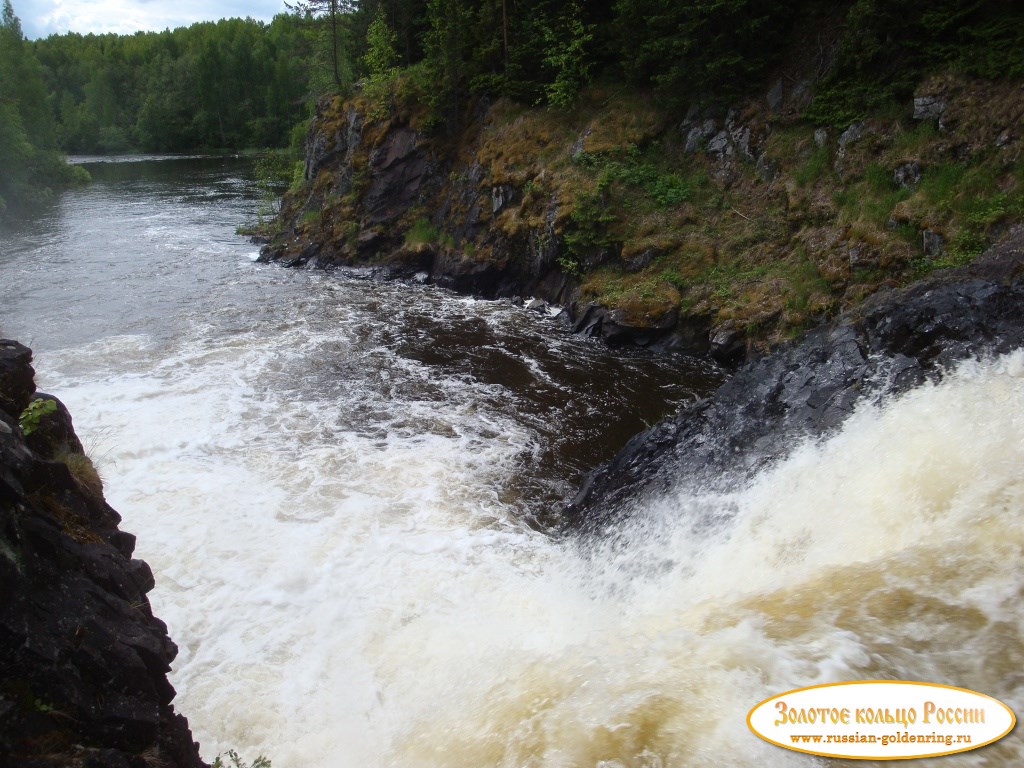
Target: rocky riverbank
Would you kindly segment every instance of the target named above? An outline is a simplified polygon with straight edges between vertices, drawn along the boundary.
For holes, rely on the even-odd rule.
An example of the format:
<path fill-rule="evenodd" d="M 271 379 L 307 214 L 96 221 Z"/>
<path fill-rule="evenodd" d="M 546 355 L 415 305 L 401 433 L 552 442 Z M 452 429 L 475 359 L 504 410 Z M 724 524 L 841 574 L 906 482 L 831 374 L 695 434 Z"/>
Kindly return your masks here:
<path fill-rule="evenodd" d="M 369 266 L 382 276 L 413 277 L 484 297 L 531 296 L 566 307 L 576 331 L 614 343 L 669 346 L 733 363 L 827 321 L 882 288 L 904 287 L 938 269 L 967 264 L 1024 218 L 1024 164 L 1019 126 L 1024 110 L 1024 92 L 1015 84 L 938 74 L 922 80 L 899 114 L 881 114 L 840 127 L 818 124 L 806 116 L 817 82 L 814 74 L 794 64 L 755 96 L 720 112 L 695 107 L 681 119 L 649 95 L 594 85 L 572 111 L 530 108 L 504 100 L 477 99 L 461 128 L 440 132 L 427 126 L 426 98 L 400 76 L 385 97 L 361 93 L 322 100 L 307 136 L 302 177 L 285 196 L 280 215 L 270 226 L 261 259 L 298 267 Z"/>
<path fill-rule="evenodd" d="M 136 538 L 118 528 L 120 517 L 104 500 L 100 478 L 75 435 L 70 415 L 58 400 L 35 390 L 30 350 L 14 341 L 0 340 L 0 764 L 8 767 L 199 768 L 203 765 L 185 719 L 171 705 L 176 693 L 166 677 L 177 651 L 164 623 L 153 615 L 146 595 L 155 584 L 148 564 L 132 558 Z"/>
<path fill-rule="evenodd" d="M 1004 353 L 1024 347 L 1024 229 L 1019 228 L 970 266 L 940 272 L 906 289 L 881 291 L 852 311 L 761 358 L 749 361 L 710 397 L 634 437 L 612 462 L 591 474 L 567 510 L 567 526 L 597 533 L 650 506 L 647 501 L 673 487 L 689 487 L 706 491 L 729 491 L 766 465 L 781 458 L 804 439 L 824 436 L 838 427 L 861 401 L 877 401 L 896 395 L 929 380 L 937 380 L 958 361 Z"/>

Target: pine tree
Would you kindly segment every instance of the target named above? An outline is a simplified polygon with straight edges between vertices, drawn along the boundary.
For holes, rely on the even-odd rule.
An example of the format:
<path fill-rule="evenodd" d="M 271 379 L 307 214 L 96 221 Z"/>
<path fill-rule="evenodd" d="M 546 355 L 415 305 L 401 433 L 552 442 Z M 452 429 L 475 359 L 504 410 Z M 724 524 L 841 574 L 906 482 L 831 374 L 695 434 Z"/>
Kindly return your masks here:
<path fill-rule="evenodd" d="M 339 42 L 340 38 L 339 19 L 339 14 L 353 13 L 358 5 L 357 0 L 296 0 L 290 3 L 286 0 L 285 5 L 290 10 L 312 18 L 320 18 L 328 20 L 330 32 L 330 43 L 333 81 L 338 88 L 342 84 L 339 65 Z"/>
<path fill-rule="evenodd" d="M 557 29 L 547 28 L 545 32 L 546 47 L 544 61 L 554 72 L 554 80 L 545 87 L 548 103 L 558 108 L 567 109 L 573 105 L 580 91 L 588 82 L 591 65 L 587 56 L 587 48 L 593 39 L 592 30 L 583 22 L 581 4 L 576 0 L 566 4 Z"/>
<path fill-rule="evenodd" d="M 426 14 L 427 29 L 424 38 L 425 61 L 438 90 L 433 95 L 433 106 L 441 119 L 450 127 L 454 128 L 458 123 L 459 111 L 463 103 L 466 74 L 466 61 L 469 51 L 468 33 L 472 22 L 472 11 L 467 0 L 428 0 Z"/>

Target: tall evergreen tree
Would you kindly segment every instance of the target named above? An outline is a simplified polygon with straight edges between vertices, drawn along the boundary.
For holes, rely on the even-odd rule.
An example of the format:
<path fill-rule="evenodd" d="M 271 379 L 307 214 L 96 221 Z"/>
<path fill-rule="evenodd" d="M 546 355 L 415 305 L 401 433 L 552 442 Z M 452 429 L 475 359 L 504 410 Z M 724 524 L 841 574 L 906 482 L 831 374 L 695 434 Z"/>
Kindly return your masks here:
<path fill-rule="evenodd" d="M 565 109 L 571 107 L 580 91 L 587 82 L 591 66 L 587 49 L 593 38 L 593 33 L 583 19 L 581 3 L 577 0 L 566 3 L 556 25 L 549 27 L 545 30 L 546 49 L 543 62 L 553 70 L 553 79 L 545 88 L 548 104 Z"/>
<path fill-rule="evenodd" d="M 340 87 L 342 83 L 339 62 L 340 34 L 339 14 L 351 14 L 358 8 L 358 0 L 296 0 L 290 3 L 286 0 L 285 5 L 291 10 L 312 18 L 326 19 L 330 32 L 329 34 L 333 80 L 336 87 Z"/>
<path fill-rule="evenodd" d="M 458 124 L 459 112 L 464 101 L 467 75 L 467 62 L 471 40 L 469 34 L 474 16 L 469 0 L 428 0 L 426 12 L 426 32 L 424 36 L 424 52 L 426 64 L 437 89 L 433 95 L 434 106 L 446 124 L 453 127 Z"/>

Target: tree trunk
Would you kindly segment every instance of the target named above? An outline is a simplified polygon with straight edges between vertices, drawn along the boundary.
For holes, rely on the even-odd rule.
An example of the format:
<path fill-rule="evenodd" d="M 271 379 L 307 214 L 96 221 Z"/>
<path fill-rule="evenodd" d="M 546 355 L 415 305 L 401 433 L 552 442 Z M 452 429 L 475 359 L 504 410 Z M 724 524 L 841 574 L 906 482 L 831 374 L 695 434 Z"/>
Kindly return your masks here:
<path fill-rule="evenodd" d="M 506 75 L 508 70 L 509 48 L 509 35 L 507 9 L 507 0 L 502 0 L 502 14 L 503 36 L 503 43 L 504 63 Z"/>
<path fill-rule="evenodd" d="M 338 63 L 338 45 L 337 22 L 337 0 L 331 0 L 331 4 L 330 8 L 331 18 L 332 54 L 333 74 L 335 85 L 340 88 L 341 84 Z"/>

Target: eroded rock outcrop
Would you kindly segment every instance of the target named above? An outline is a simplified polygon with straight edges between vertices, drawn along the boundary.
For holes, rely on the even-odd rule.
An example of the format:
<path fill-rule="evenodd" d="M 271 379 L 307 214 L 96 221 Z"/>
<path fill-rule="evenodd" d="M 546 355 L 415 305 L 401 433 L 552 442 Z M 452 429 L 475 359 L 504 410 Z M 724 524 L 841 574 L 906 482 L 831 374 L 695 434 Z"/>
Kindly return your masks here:
<path fill-rule="evenodd" d="M 177 651 L 163 622 L 153 616 L 146 594 L 155 583 L 146 562 L 132 559 L 135 537 L 118 529 L 120 517 L 103 499 L 101 482 L 75 435 L 68 411 L 51 396 L 35 393 L 30 350 L 15 342 L 0 339 L 0 765 L 123 768 L 198 768 L 203 765 L 185 719 L 170 704 L 176 693 L 166 677 Z"/>
<path fill-rule="evenodd" d="M 938 273 L 906 289 L 880 292 L 854 311 L 761 358 L 749 361 L 711 396 L 632 439 L 611 463 L 591 474 L 566 512 L 569 527 L 595 531 L 647 506 L 644 500 L 680 484 L 711 491 L 732 489 L 771 462 L 781 458 L 804 437 L 825 435 L 840 425 L 863 398 L 884 398 L 938 378 L 956 362 L 971 357 L 1004 353 L 1024 346 L 1024 229 L 1017 228 L 1003 244 L 992 249 L 970 266 Z"/>

